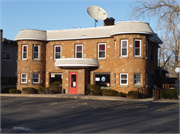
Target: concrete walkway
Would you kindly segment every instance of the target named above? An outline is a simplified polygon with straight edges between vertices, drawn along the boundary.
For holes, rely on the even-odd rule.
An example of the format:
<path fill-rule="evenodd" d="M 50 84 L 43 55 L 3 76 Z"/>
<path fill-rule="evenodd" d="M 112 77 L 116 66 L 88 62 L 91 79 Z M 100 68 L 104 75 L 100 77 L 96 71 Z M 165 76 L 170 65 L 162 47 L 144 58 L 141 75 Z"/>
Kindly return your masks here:
<path fill-rule="evenodd" d="M 134 99 L 121 97 L 107 96 L 97 96 L 89 95 L 85 95 L 75 94 L 77 95 L 71 94 L 0 94 L 0 96 L 18 97 L 39 97 L 54 98 L 69 98 L 82 99 L 86 99 L 101 100 L 107 100 L 122 101 L 132 101 L 147 102 L 180 102 L 180 100 L 170 100 L 166 99 L 160 100 L 153 100 L 153 98 L 136 99 Z"/>

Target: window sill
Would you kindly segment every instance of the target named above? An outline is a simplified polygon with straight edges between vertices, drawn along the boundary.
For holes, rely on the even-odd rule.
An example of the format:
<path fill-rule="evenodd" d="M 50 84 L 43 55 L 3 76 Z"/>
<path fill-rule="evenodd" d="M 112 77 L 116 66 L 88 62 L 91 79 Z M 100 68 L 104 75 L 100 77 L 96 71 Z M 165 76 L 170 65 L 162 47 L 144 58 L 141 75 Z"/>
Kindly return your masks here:
<path fill-rule="evenodd" d="M 127 85 L 119 85 L 119 87 L 130 87 Z"/>
<path fill-rule="evenodd" d="M 146 58 L 140 57 L 134 57 L 134 59 L 144 59 Z"/>
<path fill-rule="evenodd" d="M 21 83 L 21 85 L 27 85 L 27 83 Z"/>
<path fill-rule="evenodd" d="M 119 57 L 119 59 L 129 59 L 129 57 Z"/>
<path fill-rule="evenodd" d="M 142 85 L 135 85 L 132 87 L 138 88 L 142 88 L 144 86 Z"/>
<path fill-rule="evenodd" d="M 32 83 L 32 85 L 39 85 L 41 83 Z"/>

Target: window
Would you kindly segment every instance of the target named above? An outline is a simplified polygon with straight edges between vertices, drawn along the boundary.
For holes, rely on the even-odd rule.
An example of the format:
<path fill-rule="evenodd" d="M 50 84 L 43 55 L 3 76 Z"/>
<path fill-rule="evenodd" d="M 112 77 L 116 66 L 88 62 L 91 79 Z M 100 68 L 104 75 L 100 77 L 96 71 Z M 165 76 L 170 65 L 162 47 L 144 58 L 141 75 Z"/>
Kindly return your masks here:
<path fill-rule="evenodd" d="M 33 48 L 33 59 L 35 60 L 39 60 L 40 48 L 40 46 L 38 45 L 34 45 Z"/>
<path fill-rule="evenodd" d="M 28 52 L 28 46 L 27 45 L 23 45 L 22 48 L 22 58 L 23 60 L 27 60 Z"/>
<path fill-rule="evenodd" d="M 75 52 L 75 58 L 82 58 L 83 52 L 83 48 L 82 50 L 83 46 L 81 45 L 76 45 Z"/>
<path fill-rule="evenodd" d="M 120 85 L 128 85 L 128 74 L 126 73 L 121 73 L 120 76 Z"/>
<path fill-rule="evenodd" d="M 141 74 L 137 73 L 135 73 L 134 76 L 134 85 L 141 85 Z"/>
<path fill-rule="evenodd" d="M 95 74 L 95 85 L 98 85 L 104 87 L 110 87 L 110 73 L 101 73 L 99 74 Z"/>
<path fill-rule="evenodd" d="M 55 46 L 54 49 L 54 59 L 60 59 L 61 57 L 61 46 Z"/>
<path fill-rule="evenodd" d="M 114 85 L 116 85 L 116 73 L 114 73 Z"/>
<path fill-rule="evenodd" d="M 114 41 L 114 58 L 116 58 L 116 41 Z"/>
<path fill-rule="evenodd" d="M 128 40 L 121 40 L 121 56 L 124 57 L 128 56 Z"/>
<path fill-rule="evenodd" d="M 141 56 L 141 40 L 135 40 L 134 45 L 134 55 L 135 57 L 138 56 L 136 57 Z"/>
<path fill-rule="evenodd" d="M 2 59 L 5 60 L 10 61 L 11 59 L 11 52 L 9 51 L 3 51 Z"/>
<path fill-rule="evenodd" d="M 56 81 L 57 81 L 61 82 L 61 86 L 62 84 L 62 73 L 50 73 L 50 84 Z"/>
<path fill-rule="evenodd" d="M 22 73 L 21 76 L 21 83 L 27 83 L 27 74 L 26 73 Z"/>
<path fill-rule="evenodd" d="M 101 59 L 105 59 L 106 57 L 106 44 L 98 44 L 98 58 Z"/>
<path fill-rule="evenodd" d="M 39 73 L 33 73 L 32 76 L 32 83 L 39 83 Z"/>

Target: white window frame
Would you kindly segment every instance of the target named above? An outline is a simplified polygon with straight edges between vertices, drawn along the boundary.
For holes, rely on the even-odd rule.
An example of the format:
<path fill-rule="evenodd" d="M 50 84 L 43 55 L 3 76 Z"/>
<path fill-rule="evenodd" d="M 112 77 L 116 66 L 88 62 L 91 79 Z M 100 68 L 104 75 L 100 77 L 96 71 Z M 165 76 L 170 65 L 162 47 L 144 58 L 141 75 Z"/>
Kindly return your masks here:
<path fill-rule="evenodd" d="M 27 60 L 28 59 L 28 45 L 22 45 L 22 60 Z M 27 57 L 25 59 L 23 56 L 24 50 L 24 46 L 26 46 L 27 48 Z"/>
<path fill-rule="evenodd" d="M 135 75 L 136 74 L 140 74 L 140 81 L 141 83 L 139 84 L 135 84 L 134 82 L 134 85 L 142 85 L 142 75 L 141 73 L 134 73 L 134 77 Z M 134 80 L 135 82 L 135 79 Z"/>
<path fill-rule="evenodd" d="M 98 43 L 98 59 L 106 59 L 106 43 Z M 99 49 L 99 45 L 105 45 L 105 57 L 102 57 L 104 58 L 99 57 L 99 51 L 100 53 Z"/>
<path fill-rule="evenodd" d="M 6 53 L 10 53 L 10 60 L 7 60 L 6 57 L 5 58 L 4 60 L 3 57 L 2 58 L 3 61 L 11 61 L 12 60 L 12 52 L 11 51 L 5 51 L 3 50 L 3 54 L 5 52 L 5 56 L 6 56 Z M 2 56 L 3 56 L 3 55 Z"/>
<path fill-rule="evenodd" d="M 56 59 L 61 59 L 62 56 L 61 55 L 62 48 L 61 45 L 56 45 L 54 46 L 54 60 L 56 60 Z M 55 54 L 57 53 L 56 51 L 56 47 L 60 47 L 60 58 L 55 58 Z M 59 53 L 59 52 L 58 53 Z"/>
<path fill-rule="evenodd" d="M 40 45 L 33 45 L 33 60 L 39 60 L 40 58 Z M 37 46 L 38 46 L 38 58 L 34 58 L 34 47 Z"/>
<path fill-rule="evenodd" d="M 114 58 L 116 58 L 116 39 L 114 42 Z"/>
<path fill-rule="evenodd" d="M 24 83 L 22 84 L 27 83 L 27 73 L 22 73 L 21 74 L 21 83 Z M 22 78 L 22 75 L 25 74 L 26 74 L 26 78 Z M 23 82 L 22 79 L 26 79 L 26 82 Z"/>
<path fill-rule="evenodd" d="M 120 47 L 121 51 L 121 57 L 128 57 L 128 40 L 126 38 L 125 40 L 121 40 L 121 49 Z M 122 43 L 123 41 L 127 41 L 127 55 L 122 55 Z"/>
<path fill-rule="evenodd" d="M 120 85 L 128 85 L 128 73 L 120 73 Z M 127 75 L 127 79 L 121 79 L 121 75 Z M 121 83 L 121 80 L 127 80 L 127 84 L 125 84 Z"/>
<path fill-rule="evenodd" d="M 83 45 L 82 45 L 78 44 L 80 45 L 75 45 L 75 58 L 77 58 L 77 54 L 76 56 L 77 52 L 77 46 L 82 46 L 82 57 L 80 58 L 83 58 Z"/>
<path fill-rule="evenodd" d="M 32 83 L 35 84 L 39 84 L 40 80 L 40 74 L 38 73 L 32 73 Z M 38 74 L 38 82 L 33 82 L 33 78 L 34 80 L 33 75 L 34 74 Z"/>
<path fill-rule="evenodd" d="M 139 39 L 135 39 L 134 42 L 134 56 L 137 57 L 141 57 L 141 40 Z M 135 41 L 140 41 L 140 55 L 135 55 Z"/>

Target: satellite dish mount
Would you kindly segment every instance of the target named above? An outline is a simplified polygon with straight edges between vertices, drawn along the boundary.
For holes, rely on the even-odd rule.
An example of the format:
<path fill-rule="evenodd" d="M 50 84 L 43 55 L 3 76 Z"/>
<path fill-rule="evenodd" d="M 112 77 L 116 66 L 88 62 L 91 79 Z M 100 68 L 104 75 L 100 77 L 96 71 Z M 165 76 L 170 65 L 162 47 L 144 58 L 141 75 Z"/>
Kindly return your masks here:
<path fill-rule="evenodd" d="M 96 26 L 96 22 L 97 24 L 98 20 L 105 20 L 107 18 L 107 14 L 105 10 L 100 7 L 96 6 L 89 6 L 87 9 L 87 11 L 88 15 L 94 19 L 95 21 L 95 28 Z"/>

